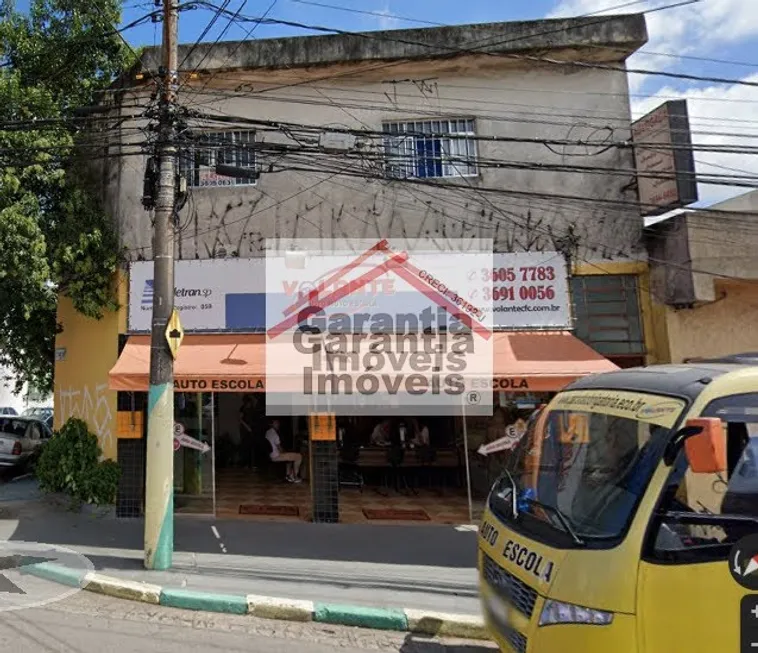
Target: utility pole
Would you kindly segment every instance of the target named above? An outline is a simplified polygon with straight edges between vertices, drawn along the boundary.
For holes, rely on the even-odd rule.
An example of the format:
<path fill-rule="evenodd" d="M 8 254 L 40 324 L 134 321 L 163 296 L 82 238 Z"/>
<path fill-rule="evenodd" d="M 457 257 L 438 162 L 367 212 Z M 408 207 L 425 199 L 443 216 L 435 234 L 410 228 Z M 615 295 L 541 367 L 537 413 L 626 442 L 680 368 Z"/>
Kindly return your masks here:
<path fill-rule="evenodd" d="M 158 175 L 155 199 L 153 251 L 154 267 L 154 293 L 152 313 L 148 415 L 145 526 L 144 539 L 144 564 L 147 569 L 163 570 L 171 568 L 174 542 L 173 443 L 174 415 L 173 358 L 166 336 L 166 330 L 174 308 L 174 219 L 176 184 L 175 169 L 176 151 L 174 141 L 175 99 L 178 75 L 178 13 L 176 0 L 163 0 L 163 22 L 162 65 L 160 72 L 158 141 Z"/>

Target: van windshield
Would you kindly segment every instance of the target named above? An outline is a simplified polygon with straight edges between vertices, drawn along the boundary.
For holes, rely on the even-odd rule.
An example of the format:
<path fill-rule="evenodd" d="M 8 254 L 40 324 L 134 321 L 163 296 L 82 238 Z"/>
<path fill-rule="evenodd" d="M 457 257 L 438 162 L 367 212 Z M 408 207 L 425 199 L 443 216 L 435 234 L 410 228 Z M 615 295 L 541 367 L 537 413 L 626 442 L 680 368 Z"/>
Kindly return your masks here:
<path fill-rule="evenodd" d="M 512 490 L 516 487 L 516 514 L 522 531 L 539 521 L 540 532 L 561 532 L 560 537 L 579 546 L 590 540 L 615 539 L 624 535 L 669 439 L 670 434 L 685 406 L 682 400 L 638 393 L 602 391 L 562 392 L 532 421 L 528 430 L 506 461 L 507 473 L 496 484 L 490 496 L 490 507 L 502 518 L 513 520 L 514 504 Z"/>

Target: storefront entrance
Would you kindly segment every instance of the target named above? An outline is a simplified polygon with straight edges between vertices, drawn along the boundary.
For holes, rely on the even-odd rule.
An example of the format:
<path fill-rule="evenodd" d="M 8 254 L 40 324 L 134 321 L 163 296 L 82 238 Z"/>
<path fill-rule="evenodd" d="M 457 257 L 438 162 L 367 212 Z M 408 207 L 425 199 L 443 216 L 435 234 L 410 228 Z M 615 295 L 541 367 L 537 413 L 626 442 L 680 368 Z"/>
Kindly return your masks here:
<path fill-rule="evenodd" d="M 477 519 L 484 498 L 507 457 L 507 448 L 483 455 L 479 449 L 518 431 L 537 406 L 578 376 L 615 369 L 614 365 L 566 332 L 516 333 L 498 332 L 494 340 L 493 378 L 483 380 L 482 391 L 492 391 L 497 398 L 495 416 L 484 418 L 383 415 L 379 404 L 374 417 L 328 416 L 328 432 L 313 430 L 313 415 L 276 418 L 266 414 L 265 344 L 262 335 L 187 335 L 175 363 L 175 410 L 177 434 L 174 457 L 175 510 L 180 514 L 214 515 L 225 518 L 335 522 L 471 524 Z M 110 374 L 111 388 L 126 395 L 147 391 L 150 341 L 147 336 L 130 336 Z M 281 449 L 302 459 L 298 483 L 286 477 L 292 472 L 288 462 L 271 460 L 271 446 L 266 435 L 275 422 Z M 140 465 L 123 466 L 124 487 L 144 484 Z M 144 437 L 145 431 L 134 428 L 119 434 L 119 439 Z M 249 433 L 243 428 L 242 417 L 251 428 Z M 125 424 L 135 421 L 125 414 Z"/>
<path fill-rule="evenodd" d="M 206 450 L 186 446 L 191 442 L 174 439 L 174 491 L 176 512 L 184 513 L 215 514 L 215 462 L 216 438 L 215 419 L 217 407 L 212 394 L 176 392 L 174 398 L 175 426 L 175 435 L 180 431 L 196 442 L 208 445 Z"/>
<path fill-rule="evenodd" d="M 176 422 L 188 436 L 211 447 L 207 452 L 182 446 L 176 450 L 174 459 L 175 509 L 178 514 L 206 514 L 226 518 L 313 521 L 313 509 L 308 424 L 306 417 L 269 418 L 265 415 L 265 393 L 175 393 Z M 337 419 L 337 446 L 339 459 L 333 480 L 339 492 L 339 521 L 345 523 L 409 522 L 459 524 L 470 521 L 461 421 L 452 418 L 389 420 L 363 417 Z M 266 434 L 275 421 L 283 451 L 300 453 L 302 460 L 298 482 L 288 481 L 286 463 L 272 461 Z M 252 432 L 246 429 L 242 421 L 252 426 Z"/>

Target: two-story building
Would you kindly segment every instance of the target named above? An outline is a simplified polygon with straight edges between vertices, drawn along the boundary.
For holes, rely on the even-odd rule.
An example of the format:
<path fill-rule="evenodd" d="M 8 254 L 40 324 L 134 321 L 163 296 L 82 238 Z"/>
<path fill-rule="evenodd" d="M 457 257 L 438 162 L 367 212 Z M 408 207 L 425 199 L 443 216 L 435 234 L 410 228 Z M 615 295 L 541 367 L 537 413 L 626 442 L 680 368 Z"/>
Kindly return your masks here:
<path fill-rule="evenodd" d="M 262 415 L 255 399 L 266 385 L 258 354 L 265 302 L 263 263 L 266 250 L 296 238 L 489 238 L 497 256 L 526 256 L 531 261 L 557 261 L 566 283 L 565 307 L 527 311 L 519 324 L 506 310 L 499 326 L 500 405 L 514 407 L 506 422 L 580 374 L 658 361 L 647 286 L 647 267 L 629 138 L 631 122 L 625 60 L 648 40 L 643 14 L 568 19 L 197 44 L 180 47 L 178 150 L 183 192 L 176 218 L 176 299 L 186 334 L 176 365 L 177 419 L 200 438 L 212 440 L 212 456 L 182 449 L 176 453 L 177 492 L 201 498 L 187 510 L 303 516 L 303 511 L 271 510 L 269 489 L 238 498 L 247 472 L 223 472 L 240 461 L 240 415 Z M 122 462 L 121 514 L 140 513 L 144 458 L 144 393 L 147 387 L 152 276 L 152 213 L 142 206 L 149 153 L 144 153 L 147 119 L 135 107 L 154 106 L 155 76 L 161 61 L 158 49 L 146 49 L 140 64 L 110 93 L 112 116 L 125 119 L 102 172 L 104 196 L 129 259 L 114 284 L 122 308 L 96 323 L 77 314 L 65 296 L 59 299 L 59 351 L 54 383 L 57 425 L 74 415 L 84 417 L 97 433 L 105 454 Z M 438 460 L 460 457 L 461 421 L 442 421 L 430 427 L 440 444 Z M 473 421 L 465 431 L 468 467 L 475 471 L 477 446 L 499 434 Z M 286 421 L 282 439 L 307 453 L 308 427 L 305 417 Z M 219 165 L 256 172 L 235 177 L 219 173 Z M 469 518 L 455 507 L 437 517 L 453 521 Z M 439 477 L 455 486 L 455 475 L 440 462 Z M 322 462 L 336 475 L 336 448 Z M 220 363 L 231 359 L 230 348 L 235 348 L 236 371 Z M 244 394 L 253 394 L 252 408 L 242 403 Z M 371 424 L 359 427 L 368 439 Z M 366 516 L 358 509 L 346 518 Z"/>

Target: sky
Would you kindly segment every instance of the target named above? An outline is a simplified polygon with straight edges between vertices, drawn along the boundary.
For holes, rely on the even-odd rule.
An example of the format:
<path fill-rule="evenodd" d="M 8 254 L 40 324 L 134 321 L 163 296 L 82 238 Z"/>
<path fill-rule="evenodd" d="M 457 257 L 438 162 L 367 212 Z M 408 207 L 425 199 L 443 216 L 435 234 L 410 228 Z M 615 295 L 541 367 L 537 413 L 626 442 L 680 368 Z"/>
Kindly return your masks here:
<path fill-rule="evenodd" d="M 628 68 L 733 80 L 743 84 L 681 79 L 641 73 L 629 74 L 630 98 L 634 117 L 639 117 L 669 99 L 687 98 L 694 143 L 758 146 L 758 0 L 703 0 L 683 6 L 654 10 L 683 0 L 465 0 L 270 0 L 230 0 L 229 9 L 250 16 L 261 16 L 353 31 L 391 29 L 487 22 L 495 22 L 573 16 L 598 16 L 620 13 L 646 12 L 649 39 L 647 44 L 627 61 Z M 758 154 L 695 153 L 698 174 L 758 175 Z M 303 29 L 266 25 L 253 29 L 251 24 L 231 24 L 222 17 L 202 40 L 213 41 L 223 32 L 223 40 L 232 40 L 309 34 Z M 193 42 L 199 38 L 213 15 L 211 9 L 194 9 L 180 13 L 180 42 Z M 144 25 L 125 31 L 123 36 L 135 46 L 160 44 L 161 24 Z M 700 206 L 706 206 L 752 189 L 699 184 Z M 152 1 L 125 0 L 123 22 L 125 26 L 154 9 Z M 757 180 L 747 182 L 758 186 Z"/>

